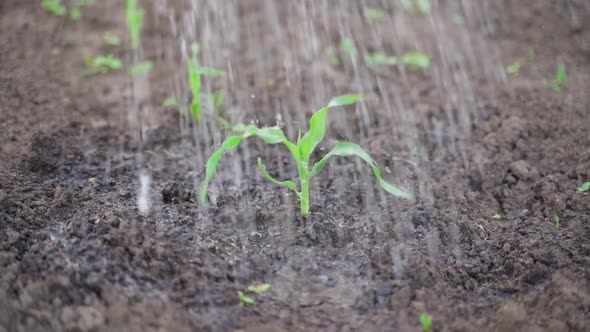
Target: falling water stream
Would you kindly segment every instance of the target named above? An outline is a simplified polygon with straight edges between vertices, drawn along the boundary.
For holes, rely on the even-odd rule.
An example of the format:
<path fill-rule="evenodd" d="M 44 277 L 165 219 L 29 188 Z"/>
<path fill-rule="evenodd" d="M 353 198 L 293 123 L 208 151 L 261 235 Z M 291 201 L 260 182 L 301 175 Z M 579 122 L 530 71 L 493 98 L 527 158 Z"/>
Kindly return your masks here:
<path fill-rule="evenodd" d="M 134 61 L 140 61 L 146 54 L 158 54 L 155 66 L 162 64 L 176 70 L 168 75 L 172 89 L 168 94 L 182 101 L 190 99 L 185 63 L 191 55 L 191 44 L 200 43 L 199 60 L 202 64 L 227 71 L 227 77 L 203 79 L 203 92 L 208 94 L 221 89 L 227 92 L 223 113 L 229 123 L 253 123 L 261 127 L 279 125 L 291 140 L 296 139 L 298 131 L 307 129 L 309 116 L 337 95 L 350 92 L 376 96 L 377 101 L 365 101 L 350 109 L 334 110 L 329 113 L 327 143 L 321 146 L 324 154 L 337 139 L 361 143 L 368 151 L 381 149 L 376 156 L 388 181 L 414 192 L 421 206 L 432 206 L 436 199 L 430 167 L 431 163 L 444 163 L 447 156 L 451 156 L 466 168 L 473 167 L 468 146 L 472 126 L 484 104 L 495 104 L 494 83 L 505 79 L 494 49 L 486 42 L 485 35 L 494 29 L 488 16 L 488 1 L 431 1 L 431 13 L 425 14 L 404 8 L 410 1 L 378 0 L 347 1 L 205 0 L 145 0 L 141 3 L 149 12 L 147 25 L 166 31 L 155 44 L 156 50 L 141 48 L 131 56 Z M 265 181 L 252 162 L 259 154 L 278 179 L 294 178 L 296 172 L 286 150 L 282 145 L 264 146 L 254 139 L 224 157 L 209 191 L 212 206 L 227 193 L 239 196 L 226 212 L 243 247 L 240 255 L 244 258 L 250 255 L 249 240 L 257 231 L 260 221 L 254 205 L 259 201 L 279 201 L 284 207 L 274 220 L 282 231 L 296 233 L 296 196 Z M 413 239 L 413 226 L 402 213 L 404 204 L 375 188 L 375 180 L 361 161 L 340 158 L 333 160 L 323 174 L 314 179 L 311 198 L 332 195 L 336 198 L 350 197 L 351 183 L 361 183 L 352 187 L 359 190 L 360 204 L 339 199 L 336 204 L 358 206 L 360 215 L 366 215 L 372 226 L 381 231 L 388 228 L 393 215 L 397 223 L 394 228 L 399 238 L 390 242 L 389 251 L 395 279 L 404 279 L 408 260 L 405 243 Z M 277 298 L 308 304 L 323 296 L 342 304 L 350 304 L 361 294 L 359 285 L 349 275 L 362 264 L 335 261 L 330 277 L 320 273 L 317 278 L 336 278 L 335 287 L 324 288 L 318 295 L 300 281 L 293 265 L 315 264 L 313 248 L 285 248 L 293 261 L 275 271 L 272 283 Z M 194 169 L 185 177 L 196 189 L 203 176 L 206 159 L 221 143 L 228 133 L 215 122 L 210 108 L 206 107 L 203 122 L 197 125 L 189 113 L 179 108 L 178 129 L 184 145 L 191 146 L 189 159 Z M 131 127 L 138 141 L 145 141 L 149 128 L 157 127 L 161 101 L 150 95 L 149 76 L 138 76 L 132 82 L 132 102 L 128 105 Z M 416 72 L 407 66 L 367 66 L 363 54 L 376 53 L 399 56 L 410 52 L 422 52 L 432 55 L 432 66 Z M 145 215 L 163 208 L 158 204 L 149 205 L 155 194 L 148 192 L 157 185 L 141 153 L 137 159 L 143 167 L 138 177 L 138 210 Z M 424 247 L 435 262 L 439 251 L 439 234 L 433 229 L 424 234 Z M 364 7 L 380 8 L 389 14 L 382 22 L 368 22 L 362 15 Z M 199 208 L 201 230 L 220 222 L 206 208 Z M 348 54 L 339 47 L 344 38 L 351 38 L 357 46 L 357 55 Z M 335 192 L 320 191 L 319 178 L 333 179 L 330 186 Z M 339 66 L 330 65 L 327 51 L 333 49 L 341 59 Z M 477 86 L 484 91 L 474 91 L 473 77 L 485 77 L 489 80 Z M 265 198 L 253 198 L 247 186 L 265 186 L 257 192 Z M 472 26 L 484 27 L 481 31 Z"/>

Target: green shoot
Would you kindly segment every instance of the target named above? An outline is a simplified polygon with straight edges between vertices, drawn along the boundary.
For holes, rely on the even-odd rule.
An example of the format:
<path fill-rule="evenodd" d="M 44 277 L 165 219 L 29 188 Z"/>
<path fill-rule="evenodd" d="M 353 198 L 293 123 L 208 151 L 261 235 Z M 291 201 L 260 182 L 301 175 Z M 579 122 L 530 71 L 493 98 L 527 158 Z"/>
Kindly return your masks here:
<path fill-rule="evenodd" d="M 109 33 L 105 33 L 103 37 L 103 40 L 106 45 L 111 46 L 116 46 L 120 45 L 120 38 L 117 36 L 113 34 Z"/>
<path fill-rule="evenodd" d="M 552 85 L 553 89 L 556 93 L 559 93 L 564 82 L 565 82 L 566 76 L 566 68 L 564 64 L 559 64 L 558 67 L 556 75 Z"/>
<path fill-rule="evenodd" d="M 144 16 L 145 12 L 142 8 L 138 7 L 138 0 L 126 0 L 126 21 L 129 33 L 131 48 L 135 50 L 139 47 L 140 43 L 140 38 L 143 21 Z"/>
<path fill-rule="evenodd" d="M 248 291 L 252 292 L 259 296 L 266 292 L 271 288 L 271 284 L 267 283 L 263 283 L 265 284 L 255 285 L 251 285 L 248 287 Z"/>
<path fill-rule="evenodd" d="M 497 213 L 492 216 L 492 217 L 497 220 L 501 219 L 502 217 L 502 215 Z"/>
<path fill-rule="evenodd" d="M 371 53 L 366 55 L 365 56 L 365 61 L 367 65 L 372 66 L 385 65 L 390 66 L 397 65 L 398 63 L 398 58 L 394 56 L 389 56 L 382 53 Z"/>
<path fill-rule="evenodd" d="M 80 20 L 80 19 L 82 15 L 82 7 L 85 6 L 95 5 L 95 0 L 75 0 L 73 4 L 72 8 L 70 11 L 70 17 L 71 19 L 76 21 Z"/>
<path fill-rule="evenodd" d="M 455 23 L 457 25 L 463 25 L 465 24 L 465 20 L 464 16 L 463 16 L 459 14 L 454 14 L 451 19 L 452 19 L 453 23 Z"/>
<path fill-rule="evenodd" d="M 67 10 L 65 6 L 61 3 L 61 0 L 43 0 L 42 3 L 42 8 L 48 11 L 57 16 L 62 16 L 66 14 Z"/>
<path fill-rule="evenodd" d="M 412 147 L 410 150 L 410 155 L 413 157 L 417 157 L 418 155 L 418 148 L 416 147 Z"/>
<path fill-rule="evenodd" d="M 343 51 L 347 54 L 352 58 L 356 58 L 358 55 L 358 50 L 355 45 L 354 41 L 350 38 L 343 38 L 340 43 L 340 47 L 342 51 Z"/>
<path fill-rule="evenodd" d="M 202 113 L 201 75 L 216 76 L 223 76 L 228 74 L 224 71 L 208 67 L 200 67 L 198 60 L 198 55 L 200 52 L 200 44 L 194 43 L 191 47 L 193 53 L 187 64 L 189 77 L 189 83 L 191 88 L 192 98 L 190 105 L 191 112 L 198 123 L 201 123 Z"/>
<path fill-rule="evenodd" d="M 413 52 L 415 53 L 408 53 L 403 55 L 401 60 L 404 64 L 409 66 L 411 70 L 425 69 L 431 66 L 431 58 L 428 54 Z"/>
<path fill-rule="evenodd" d="M 326 55 L 329 62 L 333 67 L 336 67 L 340 65 L 340 60 L 332 47 L 330 47 L 326 49 Z"/>
<path fill-rule="evenodd" d="M 129 70 L 129 74 L 133 76 L 145 74 L 149 73 L 149 72 L 153 67 L 153 63 L 149 61 L 142 61 L 131 66 Z"/>
<path fill-rule="evenodd" d="M 557 232 L 558 231 L 560 230 L 560 217 L 557 215 L 555 215 L 554 218 L 554 226 Z"/>
<path fill-rule="evenodd" d="M 277 127 L 270 127 L 258 128 L 254 125 L 244 126 L 244 132 L 239 135 L 230 136 L 224 141 L 219 149 L 212 154 L 206 164 L 205 178 L 200 187 L 200 201 L 204 204 L 207 199 L 207 191 L 210 182 L 224 153 L 237 147 L 243 139 L 256 136 L 269 144 L 276 144 L 281 143 L 288 148 L 295 162 L 298 171 L 300 184 L 298 189 L 293 181 L 279 181 L 273 178 L 267 171 L 260 158 L 258 160 L 259 169 L 266 179 L 275 184 L 284 186 L 294 191 L 300 202 L 300 210 L 301 216 L 305 217 L 309 214 L 310 198 L 310 180 L 324 168 L 331 157 L 336 156 L 346 157 L 351 156 L 357 156 L 369 165 L 382 189 L 400 198 L 411 199 L 412 195 L 408 192 L 390 184 L 382 178 L 381 171 L 368 153 L 357 144 L 348 142 L 340 142 L 335 145 L 330 152 L 314 164 L 310 166 L 310 159 L 315 149 L 323 140 L 325 135 L 328 110 L 334 107 L 356 104 L 363 97 L 359 95 L 351 94 L 333 98 L 328 105 L 315 113 L 310 120 L 310 129 L 302 138 L 300 134 L 296 143 L 289 141 L 281 129 Z"/>
<path fill-rule="evenodd" d="M 162 104 L 163 107 L 179 107 L 180 105 L 180 104 L 176 98 L 170 97 L 166 99 L 165 99 Z"/>
<path fill-rule="evenodd" d="M 577 190 L 581 193 L 581 192 L 585 192 L 589 190 L 590 190 L 590 182 L 586 182 L 582 184 Z"/>
<path fill-rule="evenodd" d="M 378 8 L 365 7 L 364 9 L 363 7 L 363 14 L 366 20 L 370 23 L 372 23 L 382 21 L 386 19 L 388 15 L 387 12 L 382 9 Z"/>
<path fill-rule="evenodd" d="M 422 330 L 425 332 L 430 332 L 432 327 L 432 316 L 431 316 L 427 314 L 421 314 L 419 319 L 422 325 Z"/>
<path fill-rule="evenodd" d="M 426 15 L 430 14 L 431 11 L 431 7 L 430 0 L 416 0 L 416 6 L 419 12 Z"/>
<path fill-rule="evenodd" d="M 112 56 L 112 55 L 92 57 L 85 54 L 86 75 L 91 75 L 100 73 L 101 74 L 105 74 L 111 71 L 117 70 L 121 69 L 123 65 L 121 60 Z"/>
<path fill-rule="evenodd" d="M 509 74 L 514 75 L 518 75 L 521 67 L 521 63 L 518 61 L 516 61 L 516 62 L 506 67 L 506 72 Z"/>
<path fill-rule="evenodd" d="M 255 302 L 254 298 L 251 297 L 246 295 L 245 294 L 243 291 L 238 291 L 238 297 L 240 302 L 238 306 L 243 307 L 248 304 L 254 304 Z"/>

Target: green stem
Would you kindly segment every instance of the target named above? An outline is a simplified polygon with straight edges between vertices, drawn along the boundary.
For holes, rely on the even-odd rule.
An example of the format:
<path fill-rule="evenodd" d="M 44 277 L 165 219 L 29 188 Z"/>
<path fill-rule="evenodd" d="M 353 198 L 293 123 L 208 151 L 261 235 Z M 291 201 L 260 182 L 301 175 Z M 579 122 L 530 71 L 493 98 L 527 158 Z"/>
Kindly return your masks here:
<path fill-rule="evenodd" d="M 309 207 L 310 201 L 309 203 L 310 189 L 310 182 L 308 178 L 306 177 L 301 177 L 300 180 L 301 189 L 300 194 L 300 202 L 301 216 L 303 217 L 307 217 L 309 213 Z"/>

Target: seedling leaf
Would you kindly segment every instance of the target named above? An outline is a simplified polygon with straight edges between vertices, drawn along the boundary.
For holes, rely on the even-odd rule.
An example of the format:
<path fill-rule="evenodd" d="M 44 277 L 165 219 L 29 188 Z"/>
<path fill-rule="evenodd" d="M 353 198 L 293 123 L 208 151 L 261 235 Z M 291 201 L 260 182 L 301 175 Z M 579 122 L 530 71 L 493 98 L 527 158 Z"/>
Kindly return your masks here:
<path fill-rule="evenodd" d="M 269 283 L 263 283 L 265 284 L 255 285 L 251 285 L 248 287 L 248 291 L 255 293 L 256 295 L 260 295 L 266 292 L 271 288 L 271 284 Z"/>
<path fill-rule="evenodd" d="M 112 46 L 116 46 L 120 45 L 120 38 L 117 36 L 109 33 L 105 33 L 103 37 L 104 43 L 107 45 Z"/>
<path fill-rule="evenodd" d="M 166 99 L 165 99 L 163 103 L 162 104 L 163 107 L 178 107 L 180 106 L 178 100 L 175 98 L 171 97 Z"/>
<path fill-rule="evenodd" d="M 129 74 L 133 76 L 150 73 L 149 72 L 153 67 L 153 63 L 149 61 L 142 61 L 131 66 L 129 70 Z"/>
<path fill-rule="evenodd" d="M 371 23 L 381 21 L 387 18 L 388 15 L 387 12 L 382 9 L 378 8 L 365 7 L 364 9 L 363 7 L 363 14 L 366 20 Z"/>
<path fill-rule="evenodd" d="M 351 57 L 355 58 L 358 54 L 358 51 L 353 40 L 350 38 L 343 38 L 340 44 L 340 48 Z"/>
<path fill-rule="evenodd" d="M 197 71 L 200 75 L 217 76 L 224 76 L 228 74 L 226 73 L 228 72 L 209 67 L 197 67 Z"/>
<path fill-rule="evenodd" d="M 423 53 L 412 52 L 414 53 L 407 53 L 402 56 L 402 62 L 410 67 L 411 70 L 424 69 L 430 67 L 431 63 L 431 56 Z"/>
<path fill-rule="evenodd" d="M 373 53 L 365 55 L 365 61 L 369 66 L 386 65 L 390 66 L 397 65 L 399 61 L 397 57 L 393 56 L 389 56 L 383 53 Z"/>
<path fill-rule="evenodd" d="M 419 319 L 422 325 L 422 328 L 424 332 L 430 332 L 432 327 L 432 316 L 425 314 L 421 314 Z"/>
<path fill-rule="evenodd" d="M 501 215 L 496 213 L 496 215 L 495 213 L 492 217 L 497 220 L 501 219 L 502 217 Z"/>
<path fill-rule="evenodd" d="M 590 182 L 586 182 L 584 183 L 578 188 L 578 192 L 585 192 L 589 190 L 590 190 Z"/>
<path fill-rule="evenodd" d="M 143 23 L 143 18 L 145 13 L 143 9 L 138 7 L 138 0 L 126 0 L 126 22 L 128 27 L 129 33 L 130 43 L 133 50 L 139 48 L 141 31 Z"/>
<path fill-rule="evenodd" d="M 506 67 L 506 71 L 508 74 L 517 75 L 518 75 L 521 65 L 518 61 Z"/>
<path fill-rule="evenodd" d="M 370 165 L 376 178 L 383 189 L 388 192 L 398 197 L 406 199 L 412 199 L 413 196 L 408 192 L 404 190 L 392 185 L 384 180 L 382 177 L 381 172 L 374 161 L 368 153 L 357 144 L 349 142 L 340 142 L 335 145 L 333 149 L 314 165 L 309 177 L 312 177 L 321 171 L 326 165 L 329 159 L 333 156 L 339 156 L 343 157 L 352 156 L 357 156 Z"/>
<path fill-rule="evenodd" d="M 61 0 L 43 0 L 42 3 L 42 8 L 48 11 L 57 16 L 61 16 L 65 15 L 67 11 L 65 7 L 61 2 Z"/>
<path fill-rule="evenodd" d="M 558 231 L 560 230 L 560 217 L 557 215 L 555 215 L 554 218 L 554 226 L 557 232 Z"/>
<path fill-rule="evenodd" d="M 244 292 L 240 291 L 238 291 L 238 296 L 240 303 L 240 307 L 242 307 L 247 304 L 254 304 L 255 302 L 255 300 L 251 297 L 244 294 Z"/>
<path fill-rule="evenodd" d="M 566 77 L 566 68 L 564 64 L 559 64 L 558 67 L 555 79 L 553 83 L 553 90 L 558 93 L 561 91 L 561 87 L 562 85 L 565 81 Z"/>
<path fill-rule="evenodd" d="M 416 4 L 418 11 L 425 15 L 430 14 L 431 10 L 431 5 L 429 0 L 417 0 Z"/>
<path fill-rule="evenodd" d="M 261 172 L 267 180 L 268 180 L 272 183 L 277 185 L 281 185 L 293 190 L 298 196 L 299 194 L 295 185 L 292 181 L 279 181 L 275 179 L 267 172 L 265 167 L 261 160 L 261 158 L 258 158 L 258 166 Z"/>

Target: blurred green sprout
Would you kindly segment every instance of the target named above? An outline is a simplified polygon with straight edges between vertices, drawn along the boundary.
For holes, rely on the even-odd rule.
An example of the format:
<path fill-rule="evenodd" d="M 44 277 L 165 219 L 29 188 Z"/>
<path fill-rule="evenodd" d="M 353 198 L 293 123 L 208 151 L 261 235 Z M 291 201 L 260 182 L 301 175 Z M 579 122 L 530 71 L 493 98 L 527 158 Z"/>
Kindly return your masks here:
<path fill-rule="evenodd" d="M 247 290 L 250 294 L 247 295 L 247 293 L 243 291 L 237 291 L 239 302 L 240 307 L 244 307 L 246 305 L 251 304 L 255 304 L 255 297 L 260 296 L 266 292 L 271 289 L 271 284 L 267 283 L 256 285 L 250 285 Z"/>
<path fill-rule="evenodd" d="M 117 36 L 113 34 L 109 33 L 105 33 L 103 36 L 103 40 L 106 45 L 111 46 L 116 46 L 120 45 L 120 38 Z"/>
<path fill-rule="evenodd" d="M 123 67 L 123 63 L 120 59 L 116 58 L 112 55 L 100 56 L 93 57 L 88 55 L 84 55 L 85 64 L 86 68 L 86 75 L 105 74 L 111 71 L 119 70 Z"/>
<path fill-rule="evenodd" d="M 131 66 L 128 71 L 130 75 L 135 76 L 140 75 L 144 75 L 149 73 L 153 67 L 153 63 L 150 61 L 142 61 Z"/>
<path fill-rule="evenodd" d="M 586 182 L 582 184 L 577 190 L 579 192 L 585 192 L 589 190 L 590 190 L 590 182 Z"/>
<path fill-rule="evenodd" d="M 138 0 L 126 0 L 126 23 L 128 28 L 131 47 L 134 50 L 138 48 L 140 44 L 140 40 L 141 32 L 143 24 L 143 20 L 145 13 L 143 9 L 138 6 Z"/>
<path fill-rule="evenodd" d="M 382 21 L 384 20 L 388 17 L 388 13 L 384 10 L 380 8 L 367 7 L 363 7 L 363 15 L 368 22 L 371 23 Z"/>
<path fill-rule="evenodd" d="M 433 319 L 432 316 L 431 316 L 427 314 L 421 314 L 419 318 L 421 323 L 423 332 L 430 332 L 432 328 L 432 323 Z"/>

